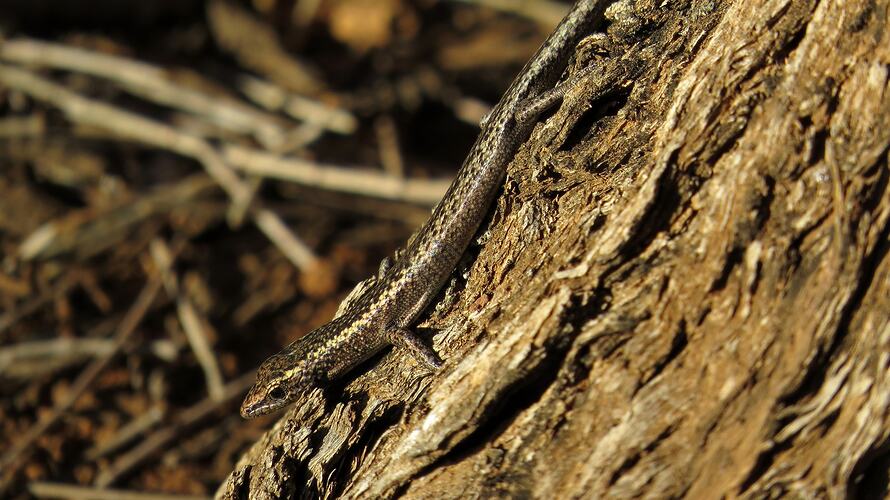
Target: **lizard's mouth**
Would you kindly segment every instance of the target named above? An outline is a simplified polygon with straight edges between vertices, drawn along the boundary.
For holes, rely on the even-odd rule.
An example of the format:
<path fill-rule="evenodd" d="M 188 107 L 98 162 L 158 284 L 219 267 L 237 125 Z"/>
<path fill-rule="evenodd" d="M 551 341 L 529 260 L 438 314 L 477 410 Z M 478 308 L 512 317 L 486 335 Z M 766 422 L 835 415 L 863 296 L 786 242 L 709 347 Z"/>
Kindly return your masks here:
<path fill-rule="evenodd" d="M 245 398 L 240 408 L 240 413 L 243 418 L 248 419 L 258 417 L 272 412 L 279 409 L 285 405 L 278 401 L 269 401 L 262 392 L 252 389 Z"/>

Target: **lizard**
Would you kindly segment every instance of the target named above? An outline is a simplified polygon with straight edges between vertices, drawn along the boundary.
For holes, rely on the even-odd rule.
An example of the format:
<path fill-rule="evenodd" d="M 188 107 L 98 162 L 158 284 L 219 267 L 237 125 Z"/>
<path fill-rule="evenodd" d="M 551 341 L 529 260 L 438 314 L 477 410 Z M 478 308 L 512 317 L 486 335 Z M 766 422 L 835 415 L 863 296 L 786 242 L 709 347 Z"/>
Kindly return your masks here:
<path fill-rule="evenodd" d="M 603 12 L 608 0 L 579 0 L 526 64 L 498 103 L 482 121 L 480 133 L 453 181 L 429 218 L 393 262 L 385 258 L 377 277 L 343 305 L 341 313 L 328 323 L 308 333 L 262 363 L 257 372 L 255 383 L 246 396 L 240 409 L 242 417 L 253 418 L 286 407 L 311 388 L 320 386 L 343 375 L 389 345 L 407 350 L 421 364 L 435 371 L 442 364 L 436 354 L 410 328 L 448 279 L 478 229 L 506 175 L 506 169 L 519 147 L 530 136 L 538 115 L 560 99 L 573 79 L 557 84 L 576 45 Z"/>

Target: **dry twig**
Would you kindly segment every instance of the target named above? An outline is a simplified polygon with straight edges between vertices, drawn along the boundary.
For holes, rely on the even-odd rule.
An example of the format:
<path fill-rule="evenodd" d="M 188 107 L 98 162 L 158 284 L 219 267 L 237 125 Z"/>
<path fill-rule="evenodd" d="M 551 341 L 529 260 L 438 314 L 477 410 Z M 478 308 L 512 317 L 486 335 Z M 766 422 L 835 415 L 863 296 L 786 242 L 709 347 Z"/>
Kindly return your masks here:
<path fill-rule="evenodd" d="M 49 416 L 40 420 L 27 431 L 19 440 L 12 444 L 0 458 L 0 470 L 4 471 L 4 477 L 0 479 L 0 491 L 5 490 L 15 473 L 25 460 L 16 460 L 31 448 L 35 441 L 60 419 L 64 413 L 72 407 L 77 400 L 111 361 L 136 330 L 161 288 L 161 279 L 157 276 L 152 276 L 148 281 L 120 323 L 114 337 L 115 345 L 114 350 L 94 360 L 88 367 L 84 369 L 69 389 L 67 395 L 61 403 L 56 405 Z"/>
<path fill-rule="evenodd" d="M 274 111 L 282 111 L 294 118 L 308 124 L 337 133 L 347 135 L 354 133 L 358 126 L 358 121 L 353 114 L 345 110 L 328 105 L 307 97 L 291 93 L 268 81 L 260 79 L 250 75 L 244 75 L 239 80 L 239 86 L 244 95 L 264 108 Z"/>
<path fill-rule="evenodd" d="M 161 275 L 167 294 L 176 301 L 178 315 L 182 328 L 199 364 L 204 372 L 208 393 L 213 400 L 218 401 L 223 397 L 223 378 L 217 358 L 213 351 L 208 338 L 209 334 L 207 330 L 210 324 L 206 317 L 195 308 L 190 298 L 180 288 L 178 278 L 172 270 L 173 254 L 167 245 L 161 239 L 154 239 L 150 246 L 150 253 L 154 263 Z"/>
<path fill-rule="evenodd" d="M 198 421 L 205 418 L 231 400 L 242 395 L 253 384 L 255 375 L 252 371 L 230 382 L 225 386 L 220 401 L 207 398 L 180 413 L 171 425 L 154 433 L 128 452 L 120 456 L 110 467 L 99 474 L 95 481 L 96 486 L 104 487 L 113 483 L 123 474 L 135 467 L 167 445 L 185 430 Z"/>
<path fill-rule="evenodd" d="M 374 128 L 377 138 L 378 145 L 381 164 L 384 170 L 393 177 L 400 178 L 404 176 L 404 164 L 399 143 L 398 134 L 395 123 L 392 117 L 388 115 L 384 115 L 377 119 L 374 124 Z"/>
<path fill-rule="evenodd" d="M 255 18 L 243 8 L 231 2 L 223 0 L 215 0 L 208 3 L 207 12 L 207 19 L 212 33 L 220 47 L 230 52 L 243 65 L 265 75 L 280 85 L 299 93 L 314 93 L 320 91 L 324 86 L 320 80 L 315 77 L 309 66 L 295 59 L 282 47 L 277 35 L 271 27 Z"/>
<path fill-rule="evenodd" d="M 552 29 L 565 15 L 569 8 L 564 4 L 548 0 L 522 1 L 524 0 L 460 0 L 466 3 L 475 3 L 487 7 L 515 14 L 532 20 L 542 25 L 546 25 L 548 30 Z"/>
<path fill-rule="evenodd" d="M 138 492 L 123 490 L 78 486 L 69 484 L 46 482 L 32 482 L 28 487 L 30 493 L 38 498 L 63 498 L 76 500 L 202 500 L 210 498 L 202 496 Z"/>
<path fill-rule="evenodd" d="M 39 310 L 45 305 L 51 301 L 68 293 L 77 283 L 76 278 L 72 275 L 66 275 L 58 280 L 49 290 L 42 291 L 40 295 L 29 300 L 24 304 L 19 307 L 0 315 L 0 333 L 2 333 L 19 320 Z"/>
<path fill-rule="evenodd" d="M 144 434 L 149 429 L 159 423 L 165 417 L 165 412 L 162 407 L 156 405 L 146 412 L 139 415 L 131 421 L 119 429 L 114 436 L 104 442 L 92 447 L 86 451 L 85 456 L 88 460 L 95 460 L 118 449 L 138 436 Z"/>
<path fill-rule="evenodd" d="M 228 167 L 210 144 L 200 138 L 190 135 L 164 124 L 79 95 L 61 86 L 39 77 L 30 72 L 7 65 L 0 65 L 0 81 L 12 88 L 53 105 L 65 112 L 69 119 L 75 122 L 107 130 L 126 138 L 178 153 L 195 159 L 201 163 L 209 175 L 226 191 L 236 206 L 242 206 L 248 202 L 252 195 L 251 189 Z M 318 259 L 310 249 L 287 228 L 277 215 L 263 208 L 251 209 L 251 214 L 257 225 L 299 269 L 311 271 L 317 267 Z"/>
<path fill-rule="evenodd" d="M 124 57 L 105 54 L 70 46 L 28 39 L 6 40 L 0 48 L 0 59 L 15 63 L 61 69 L 93 76 L 113 81 L 132 94 L 153 102 L 192 113 L 223 129 L 238 133 L 249 133 L 266 146 L 272 148 L 278 147 L 284 140 L 286 123 L 281 119 L 236 101 L 230 97 L 206 94 L 173 82 L 167 71 L 149 64 Z"/>
<path fill-rule="evenodd" d="M 103 322 L 99 326 L 83 338 L 55 338 L 41 341 L 21 342 L 0 349 L 0 375 L 12 379 L 31 379 L 81 362 L 86 358 L 105 356 L 117 349 L 114 340 L 103 338 L 95 338 L 98 334 L 95 330 L 105 329 L 107 323 Z M 175 348 L 170 340 L 156 340 L 146 347 L 152 354 L 167 361 L 172 361 L 175 355 Z"/>
<path fill-rule="evenodd" d="M 368 168 L 349 168 L 320 164 L 300 159 L 292 158 L 285 159 L 256 150 L 227 144 L 223 151 L 224 157 L 233 167 L 250 174 L 280 179 L 329 190 L 358 194 L 386 199 L 416 203 L 432 206 L 441 198 L 450 183 L 450 179 L 408 179 L 391 176 Z"/>

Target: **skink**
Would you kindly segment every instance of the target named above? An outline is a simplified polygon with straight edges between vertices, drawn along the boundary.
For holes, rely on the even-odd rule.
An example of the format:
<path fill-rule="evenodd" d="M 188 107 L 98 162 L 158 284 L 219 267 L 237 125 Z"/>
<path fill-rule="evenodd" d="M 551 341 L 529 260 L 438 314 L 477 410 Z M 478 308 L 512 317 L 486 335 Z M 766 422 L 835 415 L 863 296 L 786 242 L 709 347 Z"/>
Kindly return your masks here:
<path fill-rule="evenodd" d="M 422 363 L 434 369 L 440 365 L 438 357 L 409 328 L 429 304 L 449 277 L 485 216 L 498 189 L 503 181 L 507 167 L 521 144 L 528 139 L 541 106 L 540 99 L 552 100 L 556 94 L 553 90 L 579 40 L 601 14 L 607 2 L 600 0 L 578 1 L 512 83 L 506 93 L 485 119 L 480 133 L 456 177 L 430 217 L 392 265 L 382 269 L 378 279 L 349 304 L 345 311 L 330 322 L 299 339 L 265 361 L 258 370 L 256 381 L 241 406 L 242 417 L 251 418 L 283 408 L 297 399 L 310 388 L 341 376 L 390 344 L 406 349 Z"/>

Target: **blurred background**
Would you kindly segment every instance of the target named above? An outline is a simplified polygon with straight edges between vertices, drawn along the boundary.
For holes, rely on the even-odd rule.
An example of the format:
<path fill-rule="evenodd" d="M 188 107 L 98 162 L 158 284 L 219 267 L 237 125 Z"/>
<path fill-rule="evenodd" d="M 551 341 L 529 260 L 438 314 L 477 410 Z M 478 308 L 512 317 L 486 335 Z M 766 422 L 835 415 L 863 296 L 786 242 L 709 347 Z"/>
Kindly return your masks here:
<path fill-rule="evenodd" d="M 442 194 L 476 136 L 478 123 L 543 39 L 568 9 L 569 3 L 541 1 L 327 0 L 156 0 L 148 3 L 110 0 L 6 0 L 0 4 L 0 404 L 0 498 L 122 498 L 123 490 L 149 498 L 208 497 L 228 474 L 238 458 L 279 416 L 244 421 L 236 410 L 261 360 L 331 318 L 344 295 L 408 238 Z"/>

